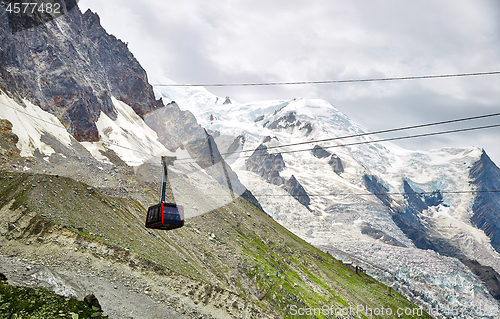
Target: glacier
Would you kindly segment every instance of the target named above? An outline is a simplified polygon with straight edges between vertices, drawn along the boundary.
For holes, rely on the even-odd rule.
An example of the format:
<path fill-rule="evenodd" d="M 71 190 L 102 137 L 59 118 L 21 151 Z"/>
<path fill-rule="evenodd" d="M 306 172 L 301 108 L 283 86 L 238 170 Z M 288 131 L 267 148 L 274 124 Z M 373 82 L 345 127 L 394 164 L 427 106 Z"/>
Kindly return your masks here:
<path fill-rule="evenodd" d="M 369 273 L 426 309 L 432 309 L 433 316 L 439 318 L 497 318 L 500 312 L 499 302 L 493 298 L 484 284 L 460 259 L 476 260 L 500 273 L 500 255 L 493 247 L 487 234 L 471 222 L 476 189 L 467 171 L 481 158 L 484 151 L 477 147 L 447 148 L 424 151 L 407 150 L 389 142 L 376 142 L 377 138 L 369 130 L 354 122 L 328 102 L 322 100 L 302 99 L 266 101 L 225 105 L 215 102 L 217 97 L 204 88 L 168 87 L 154 87 L 156 97 L 162 97 L 165 103 L 174 100 L 183 109 L 191 111 L 200 123 L 215 136 L 221 151 L 244 185 L 253 193 L 267 213 L 285 227 L 310 243 L 330 253 L 340 260 L 357 263 Z M 266 145 L 271 153 L 282 154 L 285 168 L 278 174 L 285 179 L 295 176 L 312 200 L 309 208 L 301 204 L 281 187 L 268 182 L 265 178 L 247 169 L 246 161 L 257 147 L 270 138 Z M 411 218 L 419 223 L 426 240 L 413 239 L 396 221 L 395 215 L 403 215 L 412 202 L 427 202 Z M 327 158 L 316 158 L 311 149 L 316 145 L 340 159 L 343 166 L 343 173 L 334 172 Z M 388 195 L 376 196 L 366 181 L 371 180 Z M 434 250 L 424 247 L 425 240 L 437 243 Z M 422 195 L 404 195 L 405 192 L 426 193 Z M 457 252 L 447 253 L 447 247 L 451 247 Z M 450 315 L 449 309 L 454 309 L 455 313 Z"/>

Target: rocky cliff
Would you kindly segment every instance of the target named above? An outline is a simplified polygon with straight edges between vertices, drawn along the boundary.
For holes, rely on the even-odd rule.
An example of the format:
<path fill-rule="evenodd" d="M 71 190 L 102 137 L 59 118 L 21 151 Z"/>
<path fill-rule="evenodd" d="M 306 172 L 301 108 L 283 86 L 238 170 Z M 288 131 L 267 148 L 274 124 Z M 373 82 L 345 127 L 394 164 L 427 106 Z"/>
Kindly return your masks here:
<path fill-rule="evenodd" d="M 95 124 L 102 111 L 111 118 L 117 118 L 111 99 L 111 95 L 131 106 L 137 114 L 142 115 L 163 105 L 161 101 L 156 101 L 152 89 L 148 82 L 146 73 L 123 42 L 106 32 L 100 24 L 99 17 L 95 13 L 88 11 L 82 14 L 77 6 L 67 13 L 46 23 L 27 29 L 22 32 L 14 32 L 5 10 L 0 10 L 0 89 L 20 101 L 26 99 L 59 118 L 73 136 L 79 141 L 99 141 L 99 135 Z M 24 23 L 31 23 L 27 19 Z"/>
<path fill-rule="evenodd" d="M 18 141 L 18 137 L 12 133 L 12 124 L 6 120 L 0 119 L 0 163 L 5 163 L 12 160 L 12 159 L 16 160 L 20 158 L 20 152 L 15 146 Z"/>
<path fill-rule="evenodd" d="M 483 152 L 480 159 L 470 169 L 469 174 L 472 184 L 476 186 L 478 192 L 475 198 L 473 206 L 473 215 L 471 219 L 475 226 L 484 231 L 487 236 L 491 239 L 491 245 L 500 253 L 500 192 L 498 192 L 498 186 L 500 183 L 500 169 L 491 160 L 487 154 Z"/>
<path fill-rule="evenodd" d="M 477 261 L 470 259 L 468 250 L 457 241 L 457 237 L 447 236 L 445 232 L 438 230 L 437 222 L 424 213 L 431 208 L 443 205 L 443 196 L 439 190 L 431 193 L 423 194 L 412 188 L 408 179 L 403 181 L 404 199 L 403 206 L 391 200 L 388 195 L 388 189 L 374 176 L 365 175 L 364 179 L 367 189 L 378 197 L 378 199 L 392 211 L 391 217 L 395 223 L 413 243 L 417 248 L 435 251 L 442 255 L 457 258 L 474 272 L 483 282 L 491 294 L 495 299 L 500 300 L 500 284 L 499 280 L 500 276 L 496 270 Z M 492 247 L 499 251 L 500 247 L 500 196 L 498 192 L 498 186 L 500 182 L 500 170 L 483 150 L 479 160 L 472 164 L 469 170 L 470 183 L 475 186 L 474 197 L 470 222 L 490 238 Z"/>
<path fill-rule="evenodd" d="M 285 169 L 285 163 L 281 154 L 278 152 L 269 151 L 268 147 L 274 147 L 280 143 L 276 138 L 266 137 L 261 145 L 257 147 L 250 157 L 246 161 L 246 168 L 262 177 L 269 183 L 279 186 L 281 186 L 300 203 L 309 209 L 310 197 L 297 179 L 293 175 L 287 180 L 279 174 Z"/>

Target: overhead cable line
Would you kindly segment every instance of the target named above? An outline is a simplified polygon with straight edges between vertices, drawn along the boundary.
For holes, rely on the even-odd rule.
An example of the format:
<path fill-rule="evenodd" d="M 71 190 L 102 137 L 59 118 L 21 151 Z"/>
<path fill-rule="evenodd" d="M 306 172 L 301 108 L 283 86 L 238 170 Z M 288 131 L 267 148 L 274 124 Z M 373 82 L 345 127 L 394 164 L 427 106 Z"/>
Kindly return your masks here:
<path fill-rule="evenodd" d="M 306 194 L 302 195 L 298 194 L 297 195 L 285 194 L 252 194 L 257 197 L 319 197 L 342 196 L 386 196 L 393 195 L 397 196 L 412 195 L 426 195 L 449 194 L 464 194 L 487 193 L 500 193 L 500 190 L 475 190 L 453 191 L 445 191 L 437 190 L 439 191 L 419 192 L 397 192 L 375 193 L 342 193 L 320 194 Z M 209 196 L 224 196 L 219 193 L 217 194 L 203 194 Z M 183 194 L 186 195 L 196 195 L 194 194 Z"/>
<path fill-rule="evenodd" d="M 500 74 L 500 71 L 491 71 L 489 72 L 459 73 L 455 74 L 428 75 L 420 76 L 393 77 L 383 78 L 354 79 L 340 80 L 309 81 L 283 82 L 272 82 L 250 83 L 231 83 L 209 84 L 211 83 L 203 84 L 164 84 L 160 83 L 156 84 L 152 84 L 152 86 L 165 87 L 223 87 L 246 86 L 269 86 L 292 85 L 324 84 L 346 83 L 369 82 L 392 81 L 407 80 L 422 79 L 445 78 L 459 77 L 476 76 L 493 75 Z"/>
<path fill-rule="evenodd" d="M 432 195 L 440 193 L 443 194 L 465 194 L 488 193 L 500 193 L 500 190 L 469 190 L 467 191 L 443 191 L 421 192 L 407 192 L 401 193 L 397 192 L 375 193 L 351 193 L 319 194 L 296 195 L 286 194 L 254 194 L 254 196 L 263 197 L 299 197 L 303 196 L 316 197 L 343 196 L 384 196 L 393 195 L 397 196 L 412 195 Z M 405 130 L 433 126 L 459 122 L 464 121 L 492 117 L 500 115 L 500 113 L 491 114 L 471 117 L 444 121 L 405 127 L 372 132 L 353 135 L 333 138 L 318 140 L 288 144 L 266 148 L 268 149 L 308 144 L 364 136 Z M 382 139 L 370 141 L 364 141 L 323 147 L 330 148 L 350 146 L 390 141 L 414 138 L 433 136 L 452 133 L 470 131 L 491 128 L 500 127 L 500 123 L 495 125 L 491 125 L 461 129 L 429 133 L 407 136 Z M 35 116 L 26 112 L 19 110 L 8 104 L 1 102 L 0 103 L 19 112 L 46 123 L 54 125 L 61 128 L 60 124 L 57 124 Z M 126 147 L 119 144 L 102 141 L 106 144 L 116 146 L 146 155 L 151 156 L 155 156 L 152 154 Z M 268 154 L 258 155 L 256 156 L 264 156 L 276 154 L 291 153 L 307 151 L 313 150 L 315 148 L 307 148 L 309 149 L 294 150 Z M 251 150 L 237 152 L 220 154 L 223 155 L 228 155 L 250 151 Z M 196 157 L 194 158 L 186 158 L 178 160 L 187 160 L 205 157 Z M 211 196 L 221 196 L 221 194 L 207 194 Z M 244 156 L 245 159 L 252 156 Z"/>
<path fill-rule="evenodd" d="M 374 140 L 357 142 L 343 144 L 339 144 L 331 146 L 327 146 L 323 147 L 324 149 L 342 147 L 376 143 L 414 138 L 418 138 L 432 136 L 454 133 L 470 131 L 499 127 L 500 127 L 500 124 L 491 125 L 460 129 L 445 131 L 429 133 L 398 137 Z M 314 148 L 309 148 L 305 149 L 285 151 L 273 153 L 262 154 L 248 155 L 242 156 L 239 158 L 248 158 L 254 156 L 263 156 L 283 154 L 310 151 L 314 150 Z M 206 158 L 206 156 L 199 156 L 201 157 L 182 158 L 177 160 L 180 161 L 190 160 L 197 159 Z"/>
<path fill-rule="evenodd" d="M 327 139 L 317 140 L 270 147 L 267 149 L 315 143 L 348 138 L 360 137 L 369 135 L 385 133 L 432 126 L 484 118 L 496 116 L 500 115 L 500 113 L 493 113 L 495 114 L 490 114 L 471 117 L 444 121 L 405 127 L 365 133 Z M 350 146 L 382 142 L 399 140 L 432 136 L 483 129 L 499 127 L 500 123 L 496 125 L 492 125 L 445 131 L 406 136 L 367 141 L 356 142 L 322 147 L 325 148 L 330 148 Z M 5 103 L 0 102 L 0 103 L 9 107 L 17 111 L 39 120 L 56 126 L 61 128 L 61 126 L 57 124 L 32 115 L 26 112 L 17 109 Z M 155 156 L 154 154 L 148 153 L 123 146 L 119 144 L 103 141 L 103 143 L 116 146 L 149 156 Z M 262 156 L 309 151 L 315 148 L 309 148 L 307 149 L 295 150 L 266 154 L 258 154 L 255 156 Z M 178 161 L 194 160 L 202 158 L 206 158 L 206 156 L 200 157 L 180 158 Z M 239 152 L 229 153 L 224 153 L 219 155 L 230 155 L 243 152 L 243 150 Z M 253 155 L 245 155 L 241 158 L 248 158 Z M 244 152 L 247 152 L 251 150 L 246 150 Z"/>
<path fill-rule="evenodd" d="M 358 134 L 349 135 L 331 138 L 307 141 L 267 147 L 267 149 L 283 148 L 285 147 L 324 142 L 352 138 L 360 137 L 378 134 L 394 132 L 413 129 L 448 124 L 472 120 L 500 116 L 500 113 L 492 113 L 494 114 L 489 114 L 470 117 L 443 121 L 396 128 Z M 150 156 L 155 156 L 154 154 L 148 153 L 117 144 L 106 141 L 102 143 L 119 147 Z M 246 152 L 254 152 L 255 148 L 254 149 L 246 150 L 224 153 L 220 153 L 221 156 L 238 154 Z M 416 137 L 420 137 L 420 135 L 399 137 L 393 139 L 403 139 Z M 452 133 L 457 130 L 447 132 L 427 133 L 433 135 Z M 472 130 L 476 129 L 491 128 L 488 126 L 486 127 L 482 127 L 466 129 L 464 130 Z M 202 158 L 204 157 L 197 157 L 193 158 L 182 158 L 177 160 L 185 160 Z M 377 141 L 366 141 L 364 142 L 357 142 L 360 143 L 373 143 Z M 330 147 L 338 147 L 344 145 L 336 145 Z M 382 140 L 376 140 L 379 141 L 387 141 L 387 139 Z M 350 146 L 350 144 L 346 144 L 345 146 Z M 309 151 L 313 149 L 305 149 Z"/>
<path fill-rule="evenodd" d="M 471 120 L 480 119 L 497 116 L 500 116 L 500 113 L 494 113 L 492 114 L 484 115 L 464 118 L 444 121 L 425 124 L 416 125 L 397 128 L 364 133 L 337 137 L 324 139 L 314 140 L 295 143 L 285 144 L 277 146 L 270 146 L 266 149 L 282 148 L 283 147 L 300 145 L 324 142 L 337 140 L 358 137 L 387 133 L 400 131 L 427 127 L 446 124 L 454 123 Z M 229 155 L 247 152 L 251 152 L 256 150 L 244 150 L 240 151 L 227 153 L 222 153 L 219 155 Z"/>
<path fill-rule="evenodd" d="M 391 141 L 408 139 L 413 138 L 417 138 L 463 132 L 492 128 L 500 127 L 500 124 L 493 124 L 495 125 L 490 125 L 475 127 L 445 131 L 436 132 L 405 136 L 374 140 L 366 141 L 355 142 L 343 144 L 339 144 L 331 146 L 324 146 L 323 149 L 342 147 L 376 143 Z M 308 151 L 314 150 L 314 148 L 308 148 L 306 149 L 294 150 L 271 153 L 250 155 L 240 156 L 240 158 L 248 158 L 254 156 L 263 156 L 293 153 Z M 195 163 L 197 159 L 207 158 L 210 156 L 197 156 L 199 157 L 180 158 L 176 160 L 176 162 L 185 163 Z M 119 144 L 104 141 L 103 143 L 119 147 L 126 149 L 146 155 L 154 157 L 155 155 L 123 146 Z M 355 134 L 348 137 L 357 137 Z M 359 135 L 363 137 L 363 134 Z M 233 154 L 232 152 L 227 154 Z M 284 147 L 284 145 L 279 147 Z"/>
<path fill-rule="evenodd" d="M 60 128 L 64 128 L 64 126 L 61 127 L 62 123 L 58 124 L 54 123 L 55 122 L 48 121 L 39 117 L 34 116 L 31 114 L 30 114 L 27 112 L 22 111 L 8 104 L 1 102 L 0 103 L 0 104 L 4 105 L 16 111 L 17 112 L 19 112 L 29 116 L 33 118 L 52 125 L 56 126 Z"/>
<path fill-rule="evenodd" d="M 342 196 L 385 196 L 392 195 L 396 196 L 413 195 L 432 195 L 440 193 L 443 194 L 465 194 L 488 193 L 500 193 L 500 190 L 470 190 L 466 191 L 443 191 L 421 192 L 405 192 L 401 193 L 397 192 L 375 193 L 344 193 L 296 195 L 286 194 L 253 194 L 254 196 L 261 197 L 319 197 Z M 500 115 L 500 113 L 491 114 L 458 119 L 399 128 L 379 131 L 347 136 L 305 142 L 289 144 L 272 147 L 268 147 L 268 149 L 288 146 L 292 146 L 320 142 L 377 134 L 404 130 L 439 125 L 496 116 Z M 364 144 L 400 139 L 412 138 L 436 135 L 480 129 L 496 127 L 500 127 L 500 125 L 493 125 L 448 131 L 423 134 L 411 136 L 401 137 L 372 141 L 366 141 L 348 144 L 331 146 L 326 148 Z M 60 124 L 57 124 L 35 116 L 26 112 L 19 110 L 8 104 L 0 102 L 1 104 L 13 109 L 16 111 L 24 114 L 46 123 L 54 125 L 61 128 Z M 152 154 L 130 148 L 115 143 L 103 142 L 106 144 L 113 145 L 146 155 L 151 156 Z M 284 152 L 279 153 L 289 153 L 313 150 L 311 149 L 300 150 Z M 220 194 L 205 194 L 209 196 L 223 196 Z M 220 155 L 235 154 L 233 153 L 226 153 Z"/>
<path fill-rule="evenodd" d="M 308 144 L 350 138 L 359 137 L 376 134 L 386 133 L 412 129 L 446 124 L 459 122 L 490 117 L 499 116 L 500 113 L 489 114 L 465 118 L 444 121 L 398 128 L 358 134 L 319 140 L 308 141 L 297 143 L 287 144 L 278 146 L 268 147 L 269 149 Z M 330 148 L 350 146 L 382 142 L 424 137 L 476 130 L 499 127 L 500 123 L 495 125 L 491 125 L 445 131 L 406 136 L 367 141 L 356 142 L 322 147 L 325 148 Z M 61 128 L 61 126 L 57 124 L 32 115 L 26 112 L 19 110 L 8 104 L 0 102 L 0 103 L 9 107 L 18 112 L 22 113 L 39 120 L 56 126 Z M 126 147 L 116 143 L 112 143 L 104 140 L 103 143 L 119 147 L 149 156 L 156 156 L 153 154 Z M 264 154 L 256 154 L 256 156 L 262 156 L 282 154 L 300 152 L 313 150 L 315 148 L 309 148 L 307 149 L 295 150 L 272 153 Z M 199 156 L 201 157 L 180 158 L 178 161 L 194 160 L 203 158 L 207 158 L 207 156 Z M 244 152 L 255 151 L 254 149 L 230 153 L 223 153 L 219 155 L 230 155 Z M 248 158 L 253 155 L 245 155 L 241 158 Z"/>

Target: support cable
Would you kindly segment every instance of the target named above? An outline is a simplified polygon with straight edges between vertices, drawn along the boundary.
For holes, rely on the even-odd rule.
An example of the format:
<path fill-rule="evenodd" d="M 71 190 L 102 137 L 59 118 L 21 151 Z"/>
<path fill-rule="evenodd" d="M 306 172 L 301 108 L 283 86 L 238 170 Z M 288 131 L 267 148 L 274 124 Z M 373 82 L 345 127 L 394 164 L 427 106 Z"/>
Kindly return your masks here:
<path fill-rule="evenodd" d="M 271 86 L 294 85 L 330 84 L 341 83 L 373 82 L 390 81 L 410 80 L 421 79 L 446 78 L 459 77 L 476 76 L 493 75 L 500 74 L 500 71 L 491 71 L 487 72 L 460 73 L 454 74 L 429 75 L 417 76 L 396 77 L 380 78 L 357 79 L 337 80 L 311 81 L 280 82 L 270 82 L 248 83 L 226 83 L 212 84 L 208 83 L 204 84 L 164 84 L 162 83 L 152 84 L 152 86 L 165 87 L 225 87 L 248 86 Z"/>

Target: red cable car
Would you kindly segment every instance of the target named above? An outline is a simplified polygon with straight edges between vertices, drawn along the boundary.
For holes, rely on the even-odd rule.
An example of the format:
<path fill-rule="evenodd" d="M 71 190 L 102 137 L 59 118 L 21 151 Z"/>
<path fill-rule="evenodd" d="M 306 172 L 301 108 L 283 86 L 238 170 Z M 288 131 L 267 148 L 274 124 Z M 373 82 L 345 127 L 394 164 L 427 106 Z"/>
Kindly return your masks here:
<path fill-rule="evenodd" d="M 145 224 L 146 228 L 151 228 L 155 229 L 168 230 L 182 227 L 184 224 L 184 211 L 183 206 L 165 202 L 165 198 L 167 179 L 167 166 L 172 165 L 176 157 L 168 157 L 162 156 L 163 169 L 164 171 L 160 203 L 153 206 L 149 207 Z"/>
<path fill-rule="evenodd" d="M 184 215 L 183 206 L 178 205 L 171 203 L 162 203 L 149 207 L 147 216 L 146 225 L 147 228 L 153 228 L 157 229 L 168 230 L 182 227 L 184 224 Z"/>

